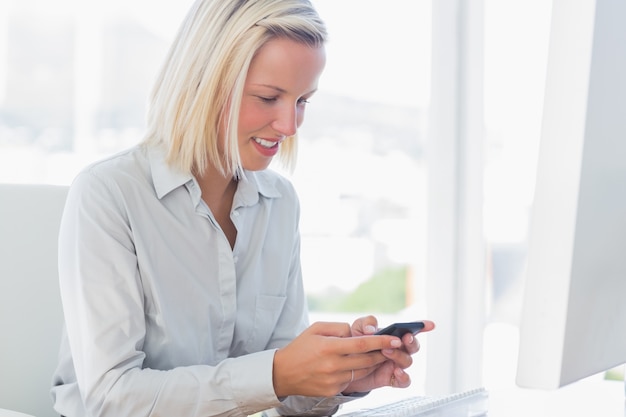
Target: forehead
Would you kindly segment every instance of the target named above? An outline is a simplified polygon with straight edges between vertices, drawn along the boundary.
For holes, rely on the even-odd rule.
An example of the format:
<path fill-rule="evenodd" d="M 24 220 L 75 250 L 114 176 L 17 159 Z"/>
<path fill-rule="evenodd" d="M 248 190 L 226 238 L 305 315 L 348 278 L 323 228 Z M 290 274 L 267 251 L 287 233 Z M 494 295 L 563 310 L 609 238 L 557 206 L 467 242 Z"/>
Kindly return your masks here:
<path fill-rule="evenodd" d="M 294 94 L 302 94 L 317 88 L 317 83 L 325 64 L 325 49 L 322 45 L 314 47 L 285 38 L 277 38 L 269 41 L 261 47 L 251 62 L 246 81 L 247 86 L 270 86 Z"/>

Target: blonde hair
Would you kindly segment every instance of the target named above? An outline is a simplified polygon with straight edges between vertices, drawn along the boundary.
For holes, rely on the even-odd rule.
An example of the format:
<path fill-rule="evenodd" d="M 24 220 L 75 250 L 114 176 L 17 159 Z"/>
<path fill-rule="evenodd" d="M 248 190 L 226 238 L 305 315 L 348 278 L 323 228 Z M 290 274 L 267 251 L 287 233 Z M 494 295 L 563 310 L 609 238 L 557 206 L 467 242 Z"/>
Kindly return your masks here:
<path fill-rule="evenodd" d="M 223 175 L 236 175 L 241 169 L 237 137 L 238 117 L 244 85 L 250 63 L 257 51 L 268 41 L 276 37 L 287 38 L 314 47 L 322 46 L 327 38 L 325 26 L 308 0 L 197 0 L 184 20 L 154 86 L 150 102 L 146 143 L 164 146 L 167 154 L 167 162 L 172 166 L 185 172 L 204 173 L 209 164 L 214 165 Z M 296 150 L 296 139 L 295 135 L 281 143 L 279 159 L 290 170 L 295 164 Z M 223 120 L 226 120 L 224 155 L 220 156 L 218 149 L 218 131 Z"/>

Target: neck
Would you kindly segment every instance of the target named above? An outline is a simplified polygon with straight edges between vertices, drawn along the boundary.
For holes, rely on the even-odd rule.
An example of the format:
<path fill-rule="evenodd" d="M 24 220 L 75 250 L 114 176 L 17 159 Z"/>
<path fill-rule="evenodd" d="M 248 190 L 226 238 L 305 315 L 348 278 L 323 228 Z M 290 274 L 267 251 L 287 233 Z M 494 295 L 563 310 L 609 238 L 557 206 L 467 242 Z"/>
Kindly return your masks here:
<path fill-rule="evenodd" d="M 208 206 L 230 244 L 233 249 L 236 239 L 237 231 L 230 217 L 230 213 L 232 206 L 237 185 L 237 180 L 232 177 L 226 177 L 214 169 L 206 172 L 200 176 L 196 176 L 198 182 L 202 193 L 202 198 Z"/>
<path fill-rule="evenodd" d="M 219 172 L 216 168 L 211 166 L 201 175 L 195 175 L 202 191 L 202 196 L 208 204 L 210 201 L 221 200 L 230 197 L 231 202 L 236 188 L 237 180 L 231 176 L 225 176 Z"/>

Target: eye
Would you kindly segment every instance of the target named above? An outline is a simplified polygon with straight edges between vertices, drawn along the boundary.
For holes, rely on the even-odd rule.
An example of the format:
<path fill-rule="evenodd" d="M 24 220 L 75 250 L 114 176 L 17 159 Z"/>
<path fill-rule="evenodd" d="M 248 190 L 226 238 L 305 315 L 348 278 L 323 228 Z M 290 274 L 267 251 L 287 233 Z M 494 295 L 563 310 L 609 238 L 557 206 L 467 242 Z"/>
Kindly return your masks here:
<path fill-rule="evenodd" d="M 258 96 L 256 97 L 262 101 L 262 102 L 267 103 L 272 103 L 276 101 L 277 99 L 277 97 L 270 97 L 262 96 Z"/>
<path fill-rule="evenodd" d="M 305 105 L 309 103 L 308 99 L 304 98 L 301 98 L 298 100 L 298 104 L 301 105 Z"/>

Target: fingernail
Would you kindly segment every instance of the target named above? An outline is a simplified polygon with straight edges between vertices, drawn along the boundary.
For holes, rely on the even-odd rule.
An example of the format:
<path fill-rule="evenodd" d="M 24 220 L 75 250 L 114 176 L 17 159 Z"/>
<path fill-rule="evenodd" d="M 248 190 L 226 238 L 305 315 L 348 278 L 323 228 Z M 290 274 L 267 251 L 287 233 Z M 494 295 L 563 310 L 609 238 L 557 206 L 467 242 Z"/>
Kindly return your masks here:
<path fill-rule="evenodd" d="M 412 343 L 414 339 L 412 335 L 410 335 L 409 338 L 409 343 Z"/>
<path fill-rule="evenodd" d="M 366 325 L 364 329 L 365 333 L 370 334 L 372 334 L 376 332 L 376 328 L 374 326 L 370 325 Z"/>
<path fill-rule="evenodd" d="M 393 339 L 391 342 L 391 346 L 394 347 L 401 347 L 402 345 L 402 343 L 400 339 Z"/>

